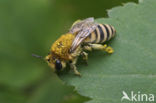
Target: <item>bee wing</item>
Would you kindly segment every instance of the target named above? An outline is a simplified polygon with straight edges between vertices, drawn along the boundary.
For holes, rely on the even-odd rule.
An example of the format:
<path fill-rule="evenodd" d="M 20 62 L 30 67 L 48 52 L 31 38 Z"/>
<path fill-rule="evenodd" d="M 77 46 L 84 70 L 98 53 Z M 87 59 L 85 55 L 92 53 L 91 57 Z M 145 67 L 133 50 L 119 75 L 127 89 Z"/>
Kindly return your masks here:
<path fill-rule="evenodd" d="M 77 34 L 75 38 L 72 43 L 72 45 L 70 49 L 70 52 L 72 52 L 85 40 L 90 34 L 92 32 L 95 30 L 98 24 L 90 22 L 89 22 L 85 23 L 85 24 L 80 30 Z"/>
<path fill-rule="evenodd" d="M 94 18 L 92 17 L 82 20 L 78 20 L 75 22 L 73 24 L 69 31 L 69 32 L 73 34 L 77 32 L 78 32 L 83 29 L 84 25 L 87 23 L 93 23 L 94 22 Z"/>
<path fill-rule="evenodd" d="M 94 17 L 90 17 L 85 19 L 82 21 L 94 22 Z"/>

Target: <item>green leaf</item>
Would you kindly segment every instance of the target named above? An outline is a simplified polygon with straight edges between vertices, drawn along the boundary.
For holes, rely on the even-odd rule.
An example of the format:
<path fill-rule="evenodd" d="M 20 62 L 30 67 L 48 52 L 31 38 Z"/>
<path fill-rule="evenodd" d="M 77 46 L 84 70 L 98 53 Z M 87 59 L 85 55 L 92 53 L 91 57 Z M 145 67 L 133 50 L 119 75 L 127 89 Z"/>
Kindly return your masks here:
<path fill-rule="evenodd" d="M 138 4 L 132 3 L 128 3 L 123 6 L 114 8 L 108 11 L 109 18 L 103 19 L 105 18 L 97 19 L 97 22 L 102 23 L 107 23 L 113 25 L 116 29 L 117 33 L 115 38 L 107 43 L 115 49 L 115 54 L 109 55 L 100 51 L 89 52 L 89 62 L 87 67 L 83 65 L 78 65 L 78 69 L 82 76 L 81 78 L 73 75 L 71 72 L 60 77 L 69 84 L 75 86 L 76 89 L 81 95 L 89 97 L 93 99 L 87 103 L 121 103 L 122 91 L 124 91 L 130 95 L 130 92 L 133 91 L 137 94 L 139 91 L 143 94 L 156 94 L 156 87 L 155 89 L 156 82 L 156 68 L 155 70 L 156 64 L 156 47 L 155 49 L 156 42 L 155 37 L 156 39 L 156 12 L 155 14 L 156 6 L 156 0 L 140 0 Z M 125 103 L 130 101 L 124 100 Z M 144 102 L 139 102 L 142 103 Z"/>

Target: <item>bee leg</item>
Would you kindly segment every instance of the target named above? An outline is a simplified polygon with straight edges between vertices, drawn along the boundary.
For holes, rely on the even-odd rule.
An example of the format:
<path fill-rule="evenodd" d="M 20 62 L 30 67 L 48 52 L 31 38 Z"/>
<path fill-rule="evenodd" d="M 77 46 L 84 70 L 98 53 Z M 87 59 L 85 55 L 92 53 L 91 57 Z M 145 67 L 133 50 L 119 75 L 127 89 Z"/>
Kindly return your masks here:
<path fill-rule="evenodd" d="M 83 55 L 83 60 L 85 60 L 86 65 L 88 65 L 88 61 L 87 63 L 88 57 L 88 53 L 87 53 L 83 51 L 84 52 L 81 52 L 82 57 Z"/>
<path fill-rule="evenodd" d="M 88 46 L 84 46 L 83 49 L 88 51 L 92 51 L 92 47 L 87 45 Z"/>
<path fill-rule="evenodd" d="M 102 45 L 100 44 L 89 44 L 91 48 L 92 48 L 96 50 L 103 50 L 110 54 L 114 52 L 113 48 L 109 46 L 107 46 L 107 44 Z"/>
<path fill-rule="evenodd" d="M 114 53 L 114 49 L 110 46 L 107 46 L 107 44 L 104 44 L 105 49 L 103 50 L 110 54 Z"/>
<path fill-rule="evenodd" d="M 77 61 L 77 59 L 74 59 L 70 64 L 71 69 L 74 71 L 75 75 L 80 76 L 81 76 L 80 72 L 78 72 L 76 65 L 75 65 Z"/>

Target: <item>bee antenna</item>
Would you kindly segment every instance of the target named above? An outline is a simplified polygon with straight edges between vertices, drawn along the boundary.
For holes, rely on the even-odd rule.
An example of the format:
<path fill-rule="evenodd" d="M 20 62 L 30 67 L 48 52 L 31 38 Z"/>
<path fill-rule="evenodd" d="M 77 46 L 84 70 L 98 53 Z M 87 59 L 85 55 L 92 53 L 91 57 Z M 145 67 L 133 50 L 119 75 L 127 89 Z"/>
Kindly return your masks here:
<path fill-rule="evenodd" d="M 43 59 L 43 57 L 36 54 L 32 54 L 32 56 L 38 58 Z"/>

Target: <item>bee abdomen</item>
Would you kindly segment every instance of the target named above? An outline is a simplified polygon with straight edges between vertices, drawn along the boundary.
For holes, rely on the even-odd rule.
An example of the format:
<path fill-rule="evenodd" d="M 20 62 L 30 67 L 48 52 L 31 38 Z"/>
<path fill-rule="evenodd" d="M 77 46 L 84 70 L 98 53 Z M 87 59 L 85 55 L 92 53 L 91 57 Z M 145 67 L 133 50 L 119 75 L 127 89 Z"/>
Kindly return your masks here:
<path fill-rule="evenodd" d="M 89 38 L 86 38 L 88 39 L 84 42 L 97 43 L 103 43 L 109 40 L 113 37 L 115 36 L 116 31 L 113 26 L 111 26 L 107 24 L 99 24 L 95 30 L 90 34 Z"/>
<path fill-rule="evenodd" d="M 98 37 L 97 36 L 96 43 L 103 43 L 109 40 L 113 37 L 115 36 L 115 32 L 116 32 L 113 26 L 111 26 L 107 24 L 99 24 L 96 29 Z"/>

